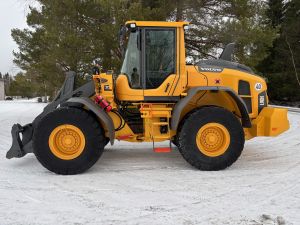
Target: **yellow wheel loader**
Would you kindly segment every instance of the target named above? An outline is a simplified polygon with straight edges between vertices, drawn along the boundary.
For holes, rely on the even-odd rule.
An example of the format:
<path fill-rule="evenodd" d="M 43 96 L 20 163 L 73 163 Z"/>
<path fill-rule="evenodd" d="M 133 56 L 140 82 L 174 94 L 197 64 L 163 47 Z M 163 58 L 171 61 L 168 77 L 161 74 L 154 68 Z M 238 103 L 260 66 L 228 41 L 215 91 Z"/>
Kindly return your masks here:
<path fill-rule="evenodd" d="M 231 61 L 233 45 L 229 44 L 224 50 L 219 59 L 199 61 L 196 65 L 190 62 L 186 63 L 185 38 L 185 31 L 190 25 L 186 22 L 159 22 L 129 21 L 120 30 L 120 45 L 124 51 L 124 59 L 120 74 L 115 77 L 112 71 L 100 74 L 96 69 L 92 81 L 74 90 L 74 72 L 67 72 L 65 82 L 59 94 L 32 123 L 22 126 L 16 123 L 12 128 L 13 144 L 7 154 L 7 158 L 22 157 L 28 153 L 33 152 L 42 165 L 49 170 L 59 174 L 77 174 L 83 172 L 93 166 L 100 157 L 105 147 L 109 142 L 113 146 L 115 139 L 130 142 L 152 142 L 155 152 L 168 152 L 171 148 L 158 148 L 158 142 L 169 141 L 176 145 L 185 160 L 193 166 L 201 170 L 222 170 L 233 164 L 241 154 L 245 141 L 258 136 L 276 136 L 289 129 L 289 122 L 287 118 L 287 109 L 268 107 L 267 86 L 265 80 L 254 74 L 249 67 Z"/>

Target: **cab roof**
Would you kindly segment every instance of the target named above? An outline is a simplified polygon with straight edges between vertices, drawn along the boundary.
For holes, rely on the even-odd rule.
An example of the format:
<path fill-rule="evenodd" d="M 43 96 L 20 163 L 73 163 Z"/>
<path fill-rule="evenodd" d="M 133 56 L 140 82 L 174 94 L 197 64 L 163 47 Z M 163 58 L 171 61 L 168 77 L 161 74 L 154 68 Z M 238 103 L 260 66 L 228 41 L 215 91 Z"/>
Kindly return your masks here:
<path fill-rule="evenodd" d="M 174 22 L 158 21 L 136 21 L 132 20 L 134 21 L 128 21 L 124 24 L 128 25 L 134 23 L 139 27 L 182 27 L 189 24 L 189 22 L 182 21 L 178 22 Z"/>

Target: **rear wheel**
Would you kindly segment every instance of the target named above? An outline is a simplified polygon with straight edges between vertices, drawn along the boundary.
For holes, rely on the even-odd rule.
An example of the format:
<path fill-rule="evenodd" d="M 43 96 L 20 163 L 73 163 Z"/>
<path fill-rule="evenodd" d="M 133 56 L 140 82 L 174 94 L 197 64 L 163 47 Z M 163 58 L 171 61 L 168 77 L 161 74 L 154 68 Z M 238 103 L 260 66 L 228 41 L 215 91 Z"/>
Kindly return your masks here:
<path fill-rule="evenodd" d="M 42 165 L 49 170 L 58 174 L 76 174 L 81 173 L 93 166 L 101 156 L 106 143 L 106 139 L 101 128 L 99 123 L 94 116 L 82 109 L 74 108 L 60 108 L 45 116 L 34 130 L 33 143 L 34 152 L 37 158 Z"/>
<path fill-rule="evenodd" d="M 193 166 L 201 170 L 222 170 L 233 164 L 241 154 L 245 142 L 243 129 L 239 120 L 232 113 L 225 109 L 218 107 L 214 107 L 212 106 L 199 109 L 187 116 L 183 123 L 179 136 L 178 142 L 179 146 L 179 150 L 186 161 L 190 163 Z"/>

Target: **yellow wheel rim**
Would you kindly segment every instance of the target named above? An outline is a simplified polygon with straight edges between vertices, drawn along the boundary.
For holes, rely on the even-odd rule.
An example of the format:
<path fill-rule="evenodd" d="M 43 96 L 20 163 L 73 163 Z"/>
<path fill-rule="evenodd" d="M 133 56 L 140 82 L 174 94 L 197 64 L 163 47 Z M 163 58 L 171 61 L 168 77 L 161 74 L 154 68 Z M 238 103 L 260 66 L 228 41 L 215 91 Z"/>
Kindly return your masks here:
<path fill-rule="evenodd" d="M 49 146 L 52 153 L 57 157 L 64 160 L 71 160 L 77 158 L 83 151 L 85 147 L 85 137 L 82 131 L 77 127 L 72 125 L 66 124 L 65 125 L 61 125 L 55 128 L 51 133 L 49 137 Z"/>
<path fill-rule="evenodd" d="M 221 155 L 225 153 L 229 146 L 230 142 L 230 135 L 226 127 L 218 123 L 209 123 L 200 128 L 196 136 L 196 140 L 197 146 L 200 152 L 201 152 L 205 155 L 211 157 L 216 157 Z"/>

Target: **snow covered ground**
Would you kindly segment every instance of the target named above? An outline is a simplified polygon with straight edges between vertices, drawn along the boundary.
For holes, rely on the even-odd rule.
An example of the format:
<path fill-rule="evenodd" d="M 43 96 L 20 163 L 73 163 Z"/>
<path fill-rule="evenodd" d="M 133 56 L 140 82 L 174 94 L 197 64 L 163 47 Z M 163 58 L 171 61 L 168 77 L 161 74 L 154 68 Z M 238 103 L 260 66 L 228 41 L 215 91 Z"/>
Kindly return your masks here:
<path fill-rule="evenodd" d="M 61 176 L 51 173 L 42 167 L 32 154 L 20 159 L 6 160 L 5 155 L 11 144 L 11 136 L 10 131 L 12 124 L 17 122 L 23 124 L 30 122 L 43 108 L 45 104 L 29 102 L 0 102 L 0 224 L 23 224 L 75 224 L 118 224 L 182 224 L 186 225 L 195 224 L 254 224 L 300 224 L 300 114 L 292 112 L 288 114 L 292 126 L 288 132 L 276 138 L 257 138 L 247 142 L 243 153 L 239 160 L 231 167 L 223 171 L 215 172 L 205 172 L 196 170 L 186 163 L 175 148 L 172 153 L 153 153 L 151 144 L 133 144 L 118 142 L 113 146 L 109 146 L 103 155 L 93 168 L 84 174 L 73 176 Z M 167 146 L 166 142 L 159 146 Z"/>

